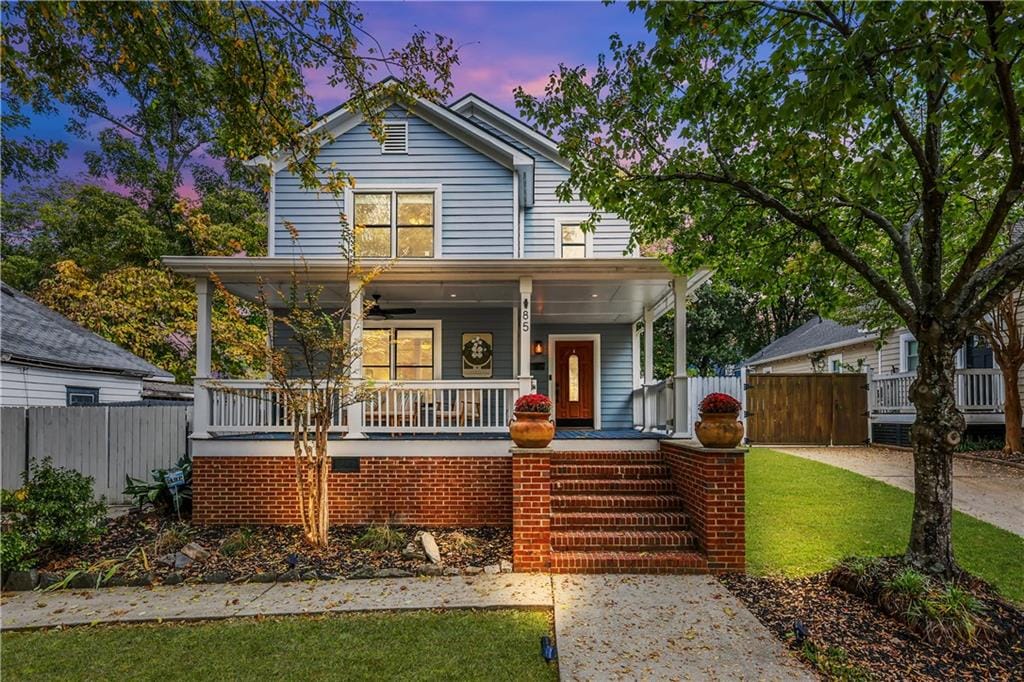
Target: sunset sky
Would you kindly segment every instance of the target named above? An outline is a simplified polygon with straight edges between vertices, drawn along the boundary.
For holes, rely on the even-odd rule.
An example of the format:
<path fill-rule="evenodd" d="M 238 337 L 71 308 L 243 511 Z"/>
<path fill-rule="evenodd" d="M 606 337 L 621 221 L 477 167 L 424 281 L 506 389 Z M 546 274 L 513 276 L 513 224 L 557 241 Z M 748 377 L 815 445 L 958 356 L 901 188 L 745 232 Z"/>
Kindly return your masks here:
<path fill-rule="evenodd" d="M 538 93 L 559 63 L 593 65 L 598 53 L 607 50 L 609 35 L 619 33 L 628 43 L 646 37 L 642 14 L 631 14 L 623 2 L 610 6 L 594 2 L 365 2 L 360 4 L 366 18 L 365 28 L 387 47 L 401 46 L 415 29 L 430 31 L 451 37 L 460 48 L 461 63 L 454 71 L 455 98 L 473 92 L 514 113 L 512 90 L 519 85 Z M 67 140 L 70 148 L 59 175 L 63 178 L 85 180 L 84 152 L 95 147 L 94 141 L 73 137 L 64 130 L 65 116 L 33 116 L 32 134 L 43 138 Z M 313 78 L 308 87 L 322 112 L 344 101 L 345 93 L 333 89 L 321 80 Z M 99 130 L 105 127 L 97 122 L 92 128 Z M 16 189 L 5 183 L 4 191 Z"/>

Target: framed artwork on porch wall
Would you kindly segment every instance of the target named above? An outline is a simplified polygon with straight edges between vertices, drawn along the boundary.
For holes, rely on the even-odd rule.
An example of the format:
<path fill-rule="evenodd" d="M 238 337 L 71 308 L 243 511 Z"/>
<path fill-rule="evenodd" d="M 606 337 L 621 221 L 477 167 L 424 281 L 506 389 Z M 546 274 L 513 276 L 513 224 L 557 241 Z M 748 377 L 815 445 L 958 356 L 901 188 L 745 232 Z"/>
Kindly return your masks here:
<path fill-rule="evenodd" d="M 493 334 L 485 332 L 462 333 L 462 345 L 461 349 L 462 361 L 462 374 L 464 378 L 491 378 L 493 374 Z"/>

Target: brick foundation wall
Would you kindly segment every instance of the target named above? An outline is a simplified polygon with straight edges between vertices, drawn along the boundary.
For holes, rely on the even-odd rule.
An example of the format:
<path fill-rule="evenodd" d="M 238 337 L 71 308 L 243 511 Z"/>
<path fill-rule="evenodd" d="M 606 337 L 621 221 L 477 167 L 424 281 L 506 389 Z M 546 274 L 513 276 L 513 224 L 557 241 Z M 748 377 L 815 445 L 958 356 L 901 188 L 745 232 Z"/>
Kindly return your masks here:
<path fill-rule="evenodd" d="M 512 462 L 510 457 L 394 457 L 361 457 L 359 473 L 330 473 L 330 514 L 332 523 L 357 524 L 392 522 L 429 526 L 512 525 Z M 193 464 L 193 518 L 196 523 L 216 525 L 283 525 L 299 523 L 293 461 L 290 456 L 197 456 Z"/>
<path fill-rule="evenodd" d="M 516 572 L 547 572 L 550 568 L 551 538 L 551 501 L 550 452 L 542 450 L 521 450 L 513 452 L 512 461 L 513 538 L 513 565 Z"/>
<path fill-rule="evenodd" d="M 670 467 L 677 491 L 684 499 L 685 510 L 690 520 L 691 530 L 696 533 L 701 550 L 706 554 L 709 570 L 718 573 L 745 570 L 745 452 L 741 450 L 713 450 L 663 442 L 661 449 L 666 464 Z"/>

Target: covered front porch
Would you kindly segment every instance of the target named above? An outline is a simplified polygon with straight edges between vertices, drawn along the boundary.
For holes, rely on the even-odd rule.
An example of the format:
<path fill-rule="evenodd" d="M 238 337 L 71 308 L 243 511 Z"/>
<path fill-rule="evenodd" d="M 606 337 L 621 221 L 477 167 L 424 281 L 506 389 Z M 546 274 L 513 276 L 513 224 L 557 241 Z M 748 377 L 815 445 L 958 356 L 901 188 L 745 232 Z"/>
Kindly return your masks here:
<path fill-rule="evenodd" d="M 324 288 L 323 306 L 352 304 L 351 341 L 363 348 L 362 360 L 351 367 L 352 379 L 373 382 L 374 396 L 364 403 L 337 410 L 329 431 L 337 438 L 351 440 L 442 439 L 449 437 L 499 438 L 506 432 L 516 398 L 535 391 L 549 395 L 555 404 L 555 420 L 563 439 L 575 434 L 601 440 L 602 434 L 663 431 L 687 437 L 690 423 L 687 400 L 673 402 L 671 420 L 658 412 L 659 398 L 667 384 L 653 382 L 653 320 L 674 307 L 676 314 L 675 376 L 667 383 L 677 395 L 686 395 L 686 299 L 710 275 L 705 271 L 679 278 L 653 258 L 392 261 L 365 288 L 357 278 L 350 281 L 348 263 L 339 259 L 247 258 L 172 258 L 165 259 L 170 268 L 195 279 L 198 303 L 194 433 L 196 439 L 246 436 L 274 440 L 292 430 L 292 415 L 271 389 L 269 381 L 261 378 L 212 378 L 211 279 L 215 277 L 231 292 L 246 300 L 257 300 L 262 281 L 269 291 L 286 285 L 294 271 Z M 364 299 L 379 295 L 379 308 L 396 314 L 362 316 Z M 474 342 L 484 349 L 486 358 L 471 357 Z M 636 411 L 638 390 L 648 406 Z"/>

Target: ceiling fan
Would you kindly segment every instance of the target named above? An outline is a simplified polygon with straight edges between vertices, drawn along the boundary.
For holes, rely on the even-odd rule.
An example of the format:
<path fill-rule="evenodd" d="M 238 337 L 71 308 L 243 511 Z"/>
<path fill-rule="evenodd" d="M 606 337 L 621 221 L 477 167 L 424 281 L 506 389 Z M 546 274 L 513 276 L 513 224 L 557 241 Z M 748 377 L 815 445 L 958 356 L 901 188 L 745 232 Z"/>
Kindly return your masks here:
<path fill-rule="evenodd" d="M 385 320 L 397 315 L 411 315 L 416 313 L 416 308 L 381 308 L 379 302 L 381 298 L 381 294 L 372 294 L 373 302 L 364 312 L 364 318 L 372 320 Z"/>

